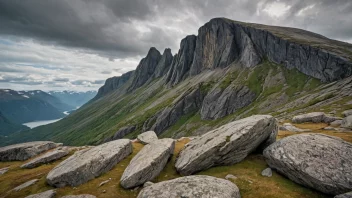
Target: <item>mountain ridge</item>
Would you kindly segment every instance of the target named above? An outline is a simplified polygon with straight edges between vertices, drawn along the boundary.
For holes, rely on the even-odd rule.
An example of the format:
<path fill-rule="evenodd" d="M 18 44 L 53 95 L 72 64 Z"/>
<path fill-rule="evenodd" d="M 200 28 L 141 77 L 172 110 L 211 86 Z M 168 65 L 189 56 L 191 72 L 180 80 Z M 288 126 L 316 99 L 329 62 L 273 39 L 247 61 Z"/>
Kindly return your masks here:
<path fill-rule="evenodd" d="M 300 112 L 322 109 L 330 112 L 332 105 L 337 105 L 341 109 L 350 107 L 348 101 L 352 99 L 351 74 L 351 62 L 344 57 L 336 55 L 334 51 L 346 48 L 345 44 L 329 52 L 330 46 L 324 46 L 334 41 L 318 35 L 317 39 L 322 43 L 307 44 L 286 40 L 268 31 L 239 24 L 228 19 L 215 18 L 200 28 L 197 36 L 193 35 L 188 36 L 181 41 L 178 53 L 174 55 L 170 64 L 160 68 L 170 68 L 163 76 L 157 77 L 155 69 L 162 56 L 155 48 L 151 48 L 147 55 L 140 63 L 135 71 L 131 71 L 121 76 L 108 79 L 99 90 L 97 95 L 90 103 L 58 122 L 32 130 L 23 137 L 13 137 L 15 141 L 23 141 L 23 138 L 32 139 L 48 139 L 75 145 L 88 144 L 98 144 L 120 132 L 124 128 L 133 128 L 124 137 L 133 138 L 140 133 L 147 130 L 154 130 L 160 137 L 177 137 L 199 135 L 220 125 L 250 115 L 264 113 L 274 115 L 279 118 L 286 118 Z M 277 34 L 281 31 L 283 38 L 286 34 L 288 29 L 269 26 L 261 26 L 261 28 L 272 29 Z M 301 32 L 297 31 L 297 37 L 302 37 Z M 316 33 L 309 33 L 309 37 L 313 37 Z"/>

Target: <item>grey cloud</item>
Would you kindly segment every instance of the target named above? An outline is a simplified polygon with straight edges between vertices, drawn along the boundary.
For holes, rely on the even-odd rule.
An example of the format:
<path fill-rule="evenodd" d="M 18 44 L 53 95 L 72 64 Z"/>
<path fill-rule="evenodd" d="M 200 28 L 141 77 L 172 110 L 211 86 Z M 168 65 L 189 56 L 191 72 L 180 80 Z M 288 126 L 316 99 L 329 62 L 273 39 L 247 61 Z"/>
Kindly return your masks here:
<path fill-rule="evenodd" d="M 54 78 L 53 81 L 60 82 L 68 82 L 71 80 L 68 78 Z"/>

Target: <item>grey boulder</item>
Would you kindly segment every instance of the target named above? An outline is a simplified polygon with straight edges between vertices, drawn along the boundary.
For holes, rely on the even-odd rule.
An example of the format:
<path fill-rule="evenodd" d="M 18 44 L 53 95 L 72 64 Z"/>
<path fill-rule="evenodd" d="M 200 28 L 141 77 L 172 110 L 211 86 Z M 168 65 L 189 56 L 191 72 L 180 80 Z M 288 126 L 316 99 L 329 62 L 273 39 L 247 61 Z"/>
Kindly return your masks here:
<path fill-rule="evenodd" d="M 293 125 L 289 123 L 284 123 L 283 125 L 279 127 L 279 130 L 285 131 L 296 132 L 301 132 L 310 131 L 306 129 L 301 129 L 296 127 Z"/>
<path fill-rule="evenodd" d="M 189 142 L 180 153 L 175 165 L 178 172 L 183 175 L 189 175 L 196 172 L 207 169 L 214 166 L 229 165 L 237 163 L 241 161 L 249 154 L 258 148 L 263 148 L 263 145 L 268 145 L 275 142 L 278 129 L 277 123 L 275 118 L 269 115 L 256 115 L 229 123 L 207 133 Z"/>
<path fill-rule="evenodd" d="M 352 109 L 344 111 L 343 110 L 342 114 L 344 117 L 348 117 L 348 116 L 352 115 Z"/>
<path fill-rule="evenodd" d="M 344 194 L 342 194 L 338 195 L 333 198 L 352 198 L 352 191 Z"/>
<path fill-rule="evenodd" d="M 138 198 L 178 198 L 182 197 L 193 198 L 199 197 L 204 198 L 216 198 L 214 197 L 223 198 L 241 198 L 239 190 L 237 186 L 231 182 L 227 180 L 209 176 L 201 175 L 193 176 L 182 177 L 167 181 L 160 182 L 147 187 L 143 188 L 141 192 L 139 193 Z"/>
<path fill-rule="evenodd" d="M 137 139 L 140 143 L 145 144 L 149 144 L 153 142 L 154 141 L 158 140 L 158 138 L 155 132 L 153 131 L 146 131 L 148 132 L 141 133 L 141 134 L 137 136 Z"/>
<path fill-rule="evenodd" d="M 324 112 L 314 112 L 310 113 L 294 116 L 292 120 L 293 123 L 299 123 L 310 122 L 317 123 L 324 122 L 324 119 L 326 116 Z"/>
<path fill-rule="evenodd" d="M 125 139 L 121 139 L 102 144 L 93 148 L 79 151 L 67 159 L 62 162 L 49 172 L 46 179 L 48 184 L 55 187 L 73 186 L 77 186 L 97 177 L 106 172 L 110 170 L 118 163 L 130 154 L 132 153 L 132 145 L 130 140 Z"/>
<path fill-rule="evenodd" d="M 37 181 L 38 183 L 38 179 L 34 179 L 29 181 L 28 181 L 20 185 L 13 189 L 15 191 L 21 191 L 23 189 L 35 184 Z"/>
<path fill-rule="evenodd" d="M 54 190 L 47 190 L 49 191 L 45 191 L 41 193 L 30 195 L 24 198 L 54 198 L 56 194 L 56 191 Z"/>
<path fill-rule="evenodd" d="M 351 115 L 347 117 L 346 117 L 342 120 L 341 127 L 344 128 L 352 129 L 352 115 Z"/>
<path fill-rule="evenodd" d="M 342 124 L 342 120 L 336 120 L 332 122 L 331 121 L 330 126 L 337 127 L 341 125 Z"/>
<path fill-rule="evenodd" d="M 0 171 L 0 175 L 2 175 L 6 173 L 9 169 L 9 167 L 3 167 L 5 168 L 1 168 Z"/>
<path fill-rule="evenodd" d="M 264 169 L 261 173 L 262 176 L 271 177 L 272 176 L 272 172 L 271 168 L 268 168 Z"/>
<path fill-rule="evenodd" d="M 39 156 L 36 158 L 27 163 L 22 165 L 21 168 L 34 168 L 39 166 L 43 164 L 49 163 L 62 158 L 63 157 L 69 154 L 70 153 L 66 150 L 53 150 L 55 151 L 50 151 L 41 156 Z"/>
<path fill-rule="evenodd" d="M 172 155 L 174 151 L 175 143 L 174 139 L 161 139 L 153 142 L 143 147 L 143 149 L 132 159 L 130 163 L 125 170 L 121 178 L 120 183 L 122 187 L 127 188 L 132 188 L 143 184 L 148 181 L 152 180 L 159 175 L 165 166 L 168 160 Z"/>
<path fill-rule="evenodd" d="M 342 139 L 321 134 L 300 134 L 284 138 L 271 145 L 264 150 L 264 155 L 269 166 L 295 182 L 308 187 L 313 188 L 324 193 L 336 195 L 347 192 L 352 190 L 352 144 L 342 140 Z"/>
<path fill-rule="evenodd" d="M 11 145 L 3 147 L 0 148 L 0 161 L 23 161 L 35 156 L 46 151 L 57 147 L 59 145 L 55 143 L 48 141 L 37 141 L 33 142 L 21 143 L 19 144 Z"/>

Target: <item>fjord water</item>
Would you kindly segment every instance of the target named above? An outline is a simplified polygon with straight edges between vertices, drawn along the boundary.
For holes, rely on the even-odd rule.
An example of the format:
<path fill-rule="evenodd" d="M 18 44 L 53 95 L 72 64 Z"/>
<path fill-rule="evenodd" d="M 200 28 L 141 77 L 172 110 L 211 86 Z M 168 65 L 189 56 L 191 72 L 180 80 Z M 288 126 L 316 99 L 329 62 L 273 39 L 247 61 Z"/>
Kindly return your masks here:
<path fill-rule="evenodd" d="M 61 117 L 60 119 L 48 120 L 35 121 L 33 122 L 24 123 L 22 124 L 30 128 L 34 128 L 40 126 L 50 124 L 58 121 L 62 119 Z"/>

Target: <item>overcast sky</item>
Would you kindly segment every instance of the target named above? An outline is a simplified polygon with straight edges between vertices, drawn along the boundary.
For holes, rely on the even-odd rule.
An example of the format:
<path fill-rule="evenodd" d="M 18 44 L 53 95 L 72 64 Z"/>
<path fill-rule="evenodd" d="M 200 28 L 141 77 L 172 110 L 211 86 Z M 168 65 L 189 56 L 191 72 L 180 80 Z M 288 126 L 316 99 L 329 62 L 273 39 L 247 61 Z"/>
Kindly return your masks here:
<path fill-rule="evenodd" d="M 346 0 L 202 0 L 47 0 L 0 0 L 0 88 L 9 88 L 19 90 L 30 90 L 34 89 L 51 90 L 97 90 L 104 82 L 106 78 L 117 76 L 136 68 L 140 59 L 145 56 L 150 47 L 154 46 L 162 53 L 165 48 L 171 48 L 173 54 L 178 51 L 180 40 L 188 34 L 196 34 L 199 27 L 214 17 L 225 17 L 241 21 L 301 28 L 318 33 L 331 38 L 352 43 L 352 0 Z"/>

